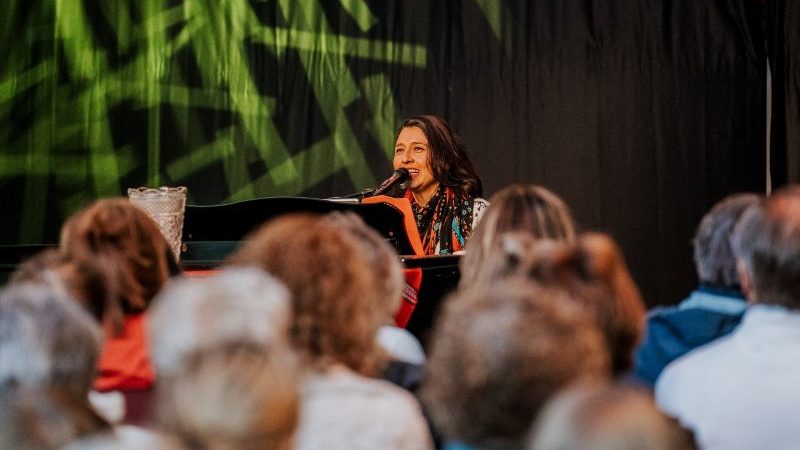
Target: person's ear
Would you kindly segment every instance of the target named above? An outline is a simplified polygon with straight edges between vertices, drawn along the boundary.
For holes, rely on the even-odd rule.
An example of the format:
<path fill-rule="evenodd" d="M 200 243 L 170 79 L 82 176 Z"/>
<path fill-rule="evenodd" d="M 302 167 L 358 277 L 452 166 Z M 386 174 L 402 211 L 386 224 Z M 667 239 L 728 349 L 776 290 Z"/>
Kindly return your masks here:
<path fill-rule="evenodd" d="M 751 278 L 749 272 L 745 263 L 738 259 L 736 264 L 740 287 L 742 292 L 749 303 L 755 303 L 756 299 L 756 294 L 753 287 Z"/>

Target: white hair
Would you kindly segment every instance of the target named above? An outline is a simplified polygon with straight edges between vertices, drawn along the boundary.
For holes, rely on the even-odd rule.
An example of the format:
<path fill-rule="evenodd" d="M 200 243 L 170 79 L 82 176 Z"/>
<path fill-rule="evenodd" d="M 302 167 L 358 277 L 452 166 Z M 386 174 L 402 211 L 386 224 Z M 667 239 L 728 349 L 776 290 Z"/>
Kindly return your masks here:
<path fill-rule="evenodd" d="M 35 389 L 57 385 L 62 386 L 77 394 L 86 394 L 90 389 L 94 378 L 96 363 L 101 350 L 102 334 L 99 324 L 74 300 L 61 289 L 31 284 L 11 285 L 0 292 L 0 385 L 15 385 Z"/>
<path fill-rule="evenodd" d="M 196 351 L 229 343 L 250 343 L 264 346 L 265 350 L 272 347 L 288 345 L 288 331 L 291 321 L 291 314 L 288 291 L 280 281 L 259 269 L 253 268 L 230 268 L 210 277 L 181 279 L 172 282 L 156 297 L 150 310 L 149 331 L 151 358 L 159 377 L 171 377 L 177 374 L 186 356 Z"/>

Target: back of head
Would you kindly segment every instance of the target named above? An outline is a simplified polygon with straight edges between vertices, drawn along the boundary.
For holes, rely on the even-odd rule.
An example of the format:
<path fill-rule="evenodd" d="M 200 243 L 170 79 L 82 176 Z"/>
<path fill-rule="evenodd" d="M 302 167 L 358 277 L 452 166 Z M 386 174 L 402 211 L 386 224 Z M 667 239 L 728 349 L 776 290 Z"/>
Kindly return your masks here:
<path fill-rule="evenodd" d="M 100 199 L 71 217 L 64 224 L 61 234 L 61 247 L 65 254 L 74 259 L 93 259 L 108 269 L 111 275 L 109 278 L 114 284 L 111 288 L 112 293 L 120 298 L 123 309 L 126 313 L 137 313 L 145 310 L 152 299 L 165 284 L 170 274 L 170 267 L 175 265 L 169 246 L 153 220 L 142 210 L 124 198 Z"/>
<path fill-rule="evenodd" d="M 421 393 L 422 399 L 430 412 L 434 423 L 448 438 L 486 449 L 520 448 L 526 431 L 539 410 L 552 394 L 568 384 L 584 379 L 603 380 L 608 374 L 608 356 L 600 333 L 592 320 L 567 298 L 562 290 L 532 284 L 524 280 L 504 280 L 489 288 L 478 288 L 460 292 L 449 298 L 435 332 L 432 351 Z"/>
<path fill-rule="evenodd" d="M 374 369 L 378 355 L 375 339 L 376 331 L 385 319 L 385 309 L 374 304 L 374 285 L 368 261 L 360 253 L 361 246 L 356 238 L 337 224 L 321 216 L 305 214 L 293 214 L 282 216 L 267 223 L 249 237 L 244 245 L 230 259 L 231 264 L 257 266 L 280 279 L 290 290 L 294 317 L 291 332 L 292 343 L 307 363 L 321 369 L 338 362 L 358 372 L 368 373 Z"/>
<path fill-rule="evenodd" d="M 543 187 L 534 185 L 512 185 L 496 193 L 490 200 L 490 206 L 479 223 L 466 248 L 466 253 L 461 262 L 461 279 L 460 284 L 462 288 L 477 282 L 487 282 L 486 277 L 492 278 L 493 266 L 487 263 L 487 259 L 497 252 L 501 244 L 500 239 L 505 233 L 516 232 L 525 233 L 537 240 L 551 240 L 570 243 L 575 241 L 576 237 L 575 225 L 567 206 L 558 196 Z"/>
<path fill-rule="evenodd" d="M 649 393 L 634 388 L 615 386 L 576 386 L 562 392 L 551 401 L 543 411 L 532 432 L 528 450 L 695 450 L 694 442 L 690 432 L 680 427 L 676 422 L 659 411 Z"/>
<path fill-rule="evenodd" d="M 371 290 L 375 297 L 374 302 L 375 306 L 385 308 L 384 316 L 387 321 L 396 313 L 400 303 L 404 284 L 403 269 L 395 250 L 379 233 L 369 226 L 359 217 L 350 213 L 330 213 L 325 219 L 349 233 L 356 241 L 359 246 L 359 253 L 368 263 L 373 286 Z"/>
<path fill-rule="evenodd" d="M 121 325 L 121 309 L 116 298 L 109 294 L 109 273 L 93 259 L 78 259 L 70 257 L 58 249 L 48 249 L 33 256 L 21 264 L 10 277 L 10 283 L 14 284 L 25 283 L 41 285 L 56 289 L 63 289 L 73 298 L 78 301 L 99 321 L 109 318 L 114 323 Z"/>
<path fill-rule="evenodd" d="M 31 388 L 20 386 L 5 386 L 0 389 L 0 428 L 0 448 L 19 450 L 51 450 L 64 449 L 67 444 L 73 444 L 81 439 L 99 435 L 111 429 L 109 424 L 94 411 L 85 399 L 77 398 L 55 388 Z"/>
<path fill-rule="evenodd" d="M 287 349 L 269 349 L 250 343 L 228 343 L 217 347 L 204 348 L 188 355 L 179 371 L 180 382 L 172 385 L 159 399 L 159 416 L 165 431 L 176 436 L 189 448 L 200 448 L 212 450 L 252 450 L 265 449 L 288 450 L 292 447 L 292 440 L 298 417 L 298 383 L 292 360 L 286 353 Z"/>
<path fill-rule="evenodd" d="M 800 309 L 800 231 L 800 186 L 792 186 L 778 191 L 758 205 L 749 207 L 737 225 L 734 234 L 733 245 L 736 255 L 751 283 L 751 300 L 761 303 L 781 305 L 793 309 Z"/>
<path fill-rule="evenodd" d="M 702 219 L 693 238 L 694 260 L 700 282 L 718 288 L 733 290 L 739 290 L 739 280 L 736 265 L 736 260 L 731 245 L 731 241 L 735 226 L 748 207 L 755 205 L 760 201 L 761 197 L 757 194 L 743 193 L 728 196 L 716 204 Z"/>
<path fill-rule="evenodd" d="M 230 342 L 249 343 L 269 349 L 288 345 L 288 330 L 291 320 L 289 293 L 279 281 L 256 268 L 237 268 L 227 270 L 208 278 L 182 279 L 171 282 L 155 300 L 150 312 L 149 335 L 152 359 L 161 382 L 176 378 L 181 365 L 188 354 L 204 348 L 220 346 Z"/>
<path fill-rule="evenodd" d="M 632 354 L 644 331 L 646 308 L 636 285 L 629 273 L 621 251 L 610 237 L 597 233 L 584 233 L 576 242 L 540 241 L 526 232 L 501 234 L 497 250 L 487 256 L 485 264 L 491 266 L 492 270 L 490 279 L 485 280 L 487 285 L 505 278 L 521 276 L 545 285 L 565 290 L 571 300 L 581 305 L 596 321 L 603 333 L 611 355 L 613 373 L 620 376 L 632 366 Z"/>
<path fill-rule="evenodd" d="M 55 448 L 83 435 L 107 428 L 108 424 L 93 412 L 88 402 L 88 394 L 91 388 L 100 351 L 101 333 L 99 326 L 75 301 L 67 296 L 63 289 L 53 289 L 41 285 L 19 284 L 0 290 L 0 389 L 3 399 L 2 427 L 13 427 L 2 431 L 0 441 L 5 445 L 9 440 L 16 441 L 15 445 L 1 448 L 22 448 L 29 444 L 34 448 Z"/>
<path fill-rule="evenodd" d="M 100 352 L 101 334 L 98 324 L 73 300 L 63 292 L 39 286 L 27 285 L 15 285 L 0 291 L 0 385 L 24 385 L 30 388 L 45 388 L 56 387 L 79 398 L 87 396 L 95 374 L 95 365 Z"/>

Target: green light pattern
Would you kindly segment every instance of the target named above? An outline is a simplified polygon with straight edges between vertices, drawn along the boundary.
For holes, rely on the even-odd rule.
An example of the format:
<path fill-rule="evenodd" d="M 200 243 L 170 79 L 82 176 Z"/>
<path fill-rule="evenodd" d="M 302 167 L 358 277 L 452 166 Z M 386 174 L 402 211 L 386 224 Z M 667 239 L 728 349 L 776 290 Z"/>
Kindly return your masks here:
<path fill-rule="evenodd" d="M 278 27 L 262 24 L 252 3 L 245 0 L 185 0 L 179 4 L 165 0 L 75 2 L 70 0 L 43 1 L 28 10 L 24 24 L 13 22 L 25 4 L 20 0 L 7 0 L 3 8 L 6 63 L 0 67 L 0 191 L 13 180 L 25 180 L 21 216 L 4 219 L 19 221 L 19 234 L 5 238 L 18 243 L 41 243 L 48 199 L 62 218 L 94 198 L 124 194 L 132 177 L 141 185 L 180 184 L 214 166 L 222 166 L 228 190 L 224 202 L 263 196 L 298 195 L 343 169 L 355 186 L 371 186 L 380 178 L 368 165 L 354 126 L 364 127 L 390 162 L 393 135 L 399 116 L 389 77 L 376 73 L 359 79 L 350 71 L 348 60 L 371 60 L 424 70 L 428 56 L 424 45 L 340 34 L 332 28 L 323 12 L 322 0 L 277 0 L 271 4 L 280 18 Z M 262 94 L 249 64 L 247 47 L 258 43 L 282 62 L 288 51 L 294 52 L 301 63 L 315 101 L 330 133 L 301 149 L 289 149 L 275 122 L 280 106 L 277 98 Z M 115 142 L 115 127 L 121 126 L 110 113 L 122 105 L 143 117 L 140 143 Z M 364 0 L 339 0 L 340 7 L 364 34 L 381 22 Z M 224 111 L 234 117 L 233 125 L 215 131 L 211 141 L 191 140 L 205 131 L 198 110 Z M 164 161 L 164 133 L 186 136 L 188 149 Z M 346 111 L 355 101 L 364 101 L 371 115 L 365 124 L 349 124 Z M 187 51 L 194 55 L 200 86 L 186 80 L 178 55 Z M 261 159 L 266 169 L 260 176 L 247 175 L 252 158 Z M 22 107 L 29 120 L 14 120 Z M 177 129 L 164 129 L 165 120 Z"/>

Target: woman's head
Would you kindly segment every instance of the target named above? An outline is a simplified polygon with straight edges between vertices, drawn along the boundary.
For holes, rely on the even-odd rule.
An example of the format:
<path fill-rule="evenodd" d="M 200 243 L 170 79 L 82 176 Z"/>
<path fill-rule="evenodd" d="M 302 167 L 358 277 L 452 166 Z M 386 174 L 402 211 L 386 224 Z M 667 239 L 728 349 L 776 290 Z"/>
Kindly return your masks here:
<path fill-rule="evenodd" d="M 603 332 L 612 360 L 612 369 L 615 375 L 619 375 L 631 368 L 633 351 L 644 331 L 646 310 L 638 289 L 627 268 L 622 253 L 610 237 L 597 233 L 584 234 L 573 244 L 550 241 L 539 241 L 523 233 L 509 233 L 501 236 L 501 247 L 489 263 L 496 266 L 496 279 L 518 276 L 524 276 L 544 285 L 558 287 L 568 292 L 570 298 L 584 307 L 595 319 Z"/>
<path fill-rule="evenodd" d="M 461 262 L 461 278 L 460 287 L 465 287 L 483 279 L 484 275 L 490 276 L 494 269 L 488 261 L 492 254 L 500 251 L 500 236 L 509 232 L 521 232 L 526 233 L 536 240 L 551 240 L 572 243 L 576 238 L 575 226 L 567 205 L 555 194 L 541 186 L 531 185 L 512 185 L 496 193 L 490 200 L 490 205 L 477 226 L 466 247 L 466 253 Z"/>
<path fill-rule="evenodd" d="M 443 119 L 432 115 L 424 115 L 407 118 L 398 129 L 393 165 L 395 169 L 402 167 L 409 169 L 412 178 L 406 184 L 413 193 L 434 189 L 440 184 L 474 197 L 482 195 L 482 184 L 459 139 Z"/>
<path fill-rule="evenodd" d="M 148 307 L 152 299 L 163 287 L 170 275 L 170 268 L 175 264 L 170 248 L 154 221 L 142 210 L 123 198 L 100 199 L 70 217 L 62 227 L 60 247 L 66 256 L 78 260 L 91 259 L 109 271 L 111 284 L 110 292 L 120 299 L 123 310 L 127 313 L 135 313 L 143 311 Z"/>
<path fill-rule="evenodd" d="M 360 254 L 361 245 L 355 237 L 334 221 L 330 221 L 324 216 L 305 214 L 289 214 L 268 222 L 249 237 L 244 245 L 230 259 L 232 265 L 252 265 L 262 268 L 282 281 L 290 291 L 294 317 L 290 333 L 293 344 L 309 365 L 320 370 L 338 362 L 358 372 L 367 373 L 374 369 L 379 355 L 375 342 L 375 336 L 380 325 L 385 319 L 385 308 L 375 304 L 375 287 L 369 261 Z"/>

